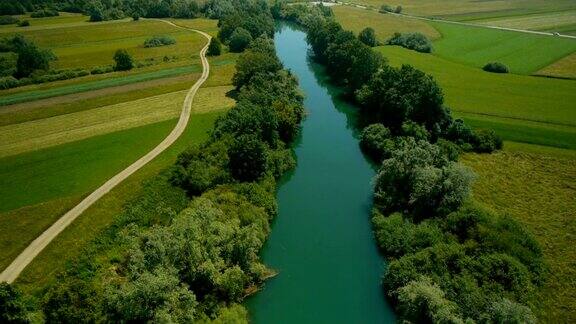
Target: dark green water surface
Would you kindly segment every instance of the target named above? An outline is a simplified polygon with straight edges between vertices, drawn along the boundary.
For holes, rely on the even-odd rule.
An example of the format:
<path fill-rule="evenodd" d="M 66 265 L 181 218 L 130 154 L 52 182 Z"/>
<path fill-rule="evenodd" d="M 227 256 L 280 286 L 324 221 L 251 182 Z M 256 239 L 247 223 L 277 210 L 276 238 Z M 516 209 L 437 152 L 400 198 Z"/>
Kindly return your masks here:
<path fill-rule="evenodd" d="M 394 315 L 384 296 L 380 283 L 384 262 L 377 250 L 370 224 L 371 194 L 371 182 L 375 171 L 360 151 L 354 128 L 355 109 L 339 99 L 340 91 L 326 83 L 326 77 L 321 68 L 309 60 L 305 33 L 288 24 L 281 24 L 275 36 L 277 54 L 286 67 L 296 75 L 306 96 L 305 105 L 308 115 L 303 123 L 302 136 L 295 149 L 299 165 L 280 187 L 278 193 L 279 215 L 272 226 L 272 232 L 262 254 L 264 262 L 280 274 L 268 281 L 263 289 L 247 301 L 251 319 L 255 323 L 390 323 L 395 321 Z"/>

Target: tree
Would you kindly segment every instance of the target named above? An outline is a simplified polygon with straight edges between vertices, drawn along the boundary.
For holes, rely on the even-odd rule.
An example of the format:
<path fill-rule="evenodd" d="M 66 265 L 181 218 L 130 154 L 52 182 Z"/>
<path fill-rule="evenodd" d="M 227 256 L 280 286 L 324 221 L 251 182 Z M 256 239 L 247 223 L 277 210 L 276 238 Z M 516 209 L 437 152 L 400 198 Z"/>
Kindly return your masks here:
<path fill-rule="evenodd" d="M 134 67 L 133 60 L 130 54 L 124 49 L 120 49 L 115 52 L 114 58 L 115 62 L 114 70 L 117 71 L 123 71 L 130 70 Z"/>
<path fill-rule="evenodd" d="M 376 161 L 380 162 L 382 159 L 389 158 L 392 152 L 395 148 L 395 141 L 391 137 L 390 130 L 381 124 L 377 123 L 378 124 L 372 124 L 364 128 L 361 134 L 360 145 L 363 151 Z"/>
<path fill-rule="evenodd" d="M 0 323 L 29 323 L 29 320 L 27 316 L 27 307 L 23 299 L 22 293 L 17 289 L 11 285 L 3 281 L 0 285 Z"/>
<path fill-rule="evenodd" d="M 472 181 L 474 177 L 473 173 L 465 167 L 450 161 L 437 146 L 424 141 L 417 141 L 409 137 L 400 142 L 392 157 L 384 161 L 376 178 L 375 199 L 377 207 L 385 213 L 406 211 L 410 217 L 416 221 L 435 216 L 444 216 L 460 207 L 469 194 Z"/>
<path fill-rule="evenodd" d="M 244 135 L 237 138 L 230 148 L 228 152 L 230 160 L 229 165 L 233 177 L 241 181 L 253 181 L 257 180 L 265 173 L 267 160 L 266 147 L 258 138 L 252 135 Z"/>
<path fill-rule="evenodd" d="M 404 47 L 413 50 L 424 53 L 428 53 L 432 52 L 432 44 L 428 38 L 424 35 L 418 32 L 414 33 L 405 33 L 401 34 L 396 32 L 387 42 L 388 45 L 396 45 Z"/>
<path fill-rule="evenodd" d="M 207 51 L 207 55 L 210 56 L 219 56 L 221 53 L 221 43 L 217 38 L 213 37 L 214 38 L 211 38 L 209 46 Z"/>
<path fill-rule="evenodd" d="M 492 63 L 487 63 L 483 68 L 484 71 L 496 73 L 509 73 L 509 69 L 508 68 L 505 64 L 498 62 L 490 62 Z"/>
<path fill-rule="evenodd" d="M 536 317 L 533 314 L 529 307 L 513 302 L 506 298 L 501 299 L 503 300 L 496 301 L 491 305 L 489 313 L 492 319 L 493 323 L 503 324 L 506 323 L 519 323 L 532 324 L 537 323 Z"/>
<path fill-rule="evenodd" d="M 230 37 L 229 43 L 230 51 L 238 53 L 244 51 L 248 46 L 252 40 L 252 37 L 250 33 L 242 27 L 238 27 L 232 34 Z"/>
<path fill-rule="evenodd" d="M 271 56 L 267 54 L 248 50 L 239 57 L 236 66 L 236 72 L 233 77 L 233 83 L 238 90 L 243 86 L 249 83 L 254 76 L 261 73 L 265 75 L 277 72 L 282 69 L 282 65 L 276 56 Z"/>
<path fill-rule="evenodd" d="M 358 38 L 361 42 L 368 46 L 372 47 L 377 46 L 377 41 L 374 29 L 370 27 L 367 27 L 360 32 Z"/>
<path fill-rule="evenodd" d="M 51 51 L 38 48 L 33 42 L 26 40 L 22 35 L 17 35 L 12 39 L 11 44 L 14 51 L 18 56 L 16 64 L 16 71 L 15 75 L 17 78 L 28 77 L 36 70 L 48 70 L 50 65 L 50 61 L 55 59 L 55 57 Z"/>

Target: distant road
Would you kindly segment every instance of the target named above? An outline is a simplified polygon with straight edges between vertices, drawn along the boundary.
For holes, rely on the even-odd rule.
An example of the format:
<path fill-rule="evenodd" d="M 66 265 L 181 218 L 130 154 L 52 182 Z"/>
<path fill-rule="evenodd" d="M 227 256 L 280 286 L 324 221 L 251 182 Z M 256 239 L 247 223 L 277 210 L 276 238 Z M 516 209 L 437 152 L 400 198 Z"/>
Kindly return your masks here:
<path fill-rule="evenodd" d="M 557 37 L 563 38 L 576 39 L 576 36 L 566 35 L 562 34 L 558 34 L 551 32 L 546 32 L 529 30 L 503 27 L 489 25 L 468 23 L 464 22 L 459 22 L 441 19 L 430 18 L 400 13 L 386 12 L 386 14 L 402 17 L 427 21 L 432 21 L 466 26 L 486 28 L 494 29 L 498 30 L 518 32 L 524 33 L 541 35 Z M 335 4 L 346 5 L 368 10 L 379 11 L 376 9 L 372 9 L 365 6 L 349 2 L 336 1 Z M 327 4 L 331 2 L 326 2 Z"/>
<path fill-rule="evenodd" d="M 197 30 L 180 26 L 165 20 L 159 20 L 178 28 L 191 30 L 202 35 L 208 40 L 207 44 L 203 47 L 200 53 L 203 69 L 202 75 L 187 93 L 177 125 L 165 139 L 151 151 L 128 167 L 113 177 L 89 195 L 77 205 L 65 214 L 31 243 L 0 275 L 0 282 L 5 282 L 12 283 L 33 259 L 53 240 L 68 226 L 87 209 L 111 190 L 138 170 L 155 158 L 175 142 L 181 135 L 187 126 L 192 108 L 192 102 L 197 91 L 206 80 L 208 78 L 210 69 L 206 54 L 211 36 L 204 32 Z"/>

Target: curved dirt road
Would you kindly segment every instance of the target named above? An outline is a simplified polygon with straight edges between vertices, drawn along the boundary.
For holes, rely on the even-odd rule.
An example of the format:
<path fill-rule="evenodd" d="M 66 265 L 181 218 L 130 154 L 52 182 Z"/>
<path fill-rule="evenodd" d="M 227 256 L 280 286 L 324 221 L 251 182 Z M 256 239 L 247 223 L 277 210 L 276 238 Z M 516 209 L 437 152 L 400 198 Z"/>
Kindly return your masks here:
<path fill-rule="evenodd" d="M 32 260 L 55 238 L 69 225 L 89 207 L 120 183 L 156 157 L 177 140 L 186 128 L 192 108 L 192 102 L 197 91 L 209 76 L 209 64 L 206 58 L 206 54 L 211 36 L 204 32 L 189 28 L 179 26 L 171 22 L 164 20 L 160 20 L 175 27 L 194 31 L 204 36 L 208 41 L 206 45 L 201 49 L 200 56 L 203 67 L 203 72 L 201 76 L 188 92 L 185 99 L 179 119 L 177 124 L 168 136 L 152 150 L 128 167 L 113 177 L 85 198 L 77 205 L 65 214 L 39 236 L 27 247 L 17 257 L 0 275 L 0 282 L 5 282 L 12 283 Z"/>

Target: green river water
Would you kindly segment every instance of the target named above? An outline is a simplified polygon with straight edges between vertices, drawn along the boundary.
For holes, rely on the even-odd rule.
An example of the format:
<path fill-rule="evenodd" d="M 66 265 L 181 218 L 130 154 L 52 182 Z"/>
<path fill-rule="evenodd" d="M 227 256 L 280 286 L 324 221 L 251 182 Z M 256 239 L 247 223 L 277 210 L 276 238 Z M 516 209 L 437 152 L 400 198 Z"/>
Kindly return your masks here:
<path fill-rule="evenodd" d="M 360 151 L 356 132 L 354 128 L 355 109 L 339 98 L 340 91 L 327 83 L 327 78 L 320 66 L 312 63 L 308 56 L 308 46 L 304 32 L 289 24 L 281 24 L 276 32 L 275 41 L 277 53 L 286 68 L 297 76 L 305 96 L 305 106 L 308 114 L 302 125 L 301 137 L 295 147 L 298 163 L 296 170 L 285 178 L 278 191 L 279 214 L 272 226 L 272 232 L 262 252 L 263 262 L 280 273 L 268 281 L 263 289 L 248 300 L 251 322 L 264 324 L 287 323 L 391 323 L 396 320 L 392 310 L 386 300 L 380 284 L 384 263 L 378 252 L 371 229 L 370 214 L 372 195 L 371 181 L 375 173 L 374 169 Z"/>

